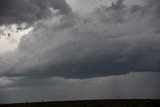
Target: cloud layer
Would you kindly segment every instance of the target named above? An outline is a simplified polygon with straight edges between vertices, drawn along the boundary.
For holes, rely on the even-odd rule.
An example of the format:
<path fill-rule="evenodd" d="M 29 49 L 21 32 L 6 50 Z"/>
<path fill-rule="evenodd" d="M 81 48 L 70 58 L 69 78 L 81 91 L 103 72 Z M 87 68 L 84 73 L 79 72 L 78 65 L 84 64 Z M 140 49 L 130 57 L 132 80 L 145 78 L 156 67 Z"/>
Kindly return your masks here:
<path fill-rule="evenodd" d="M 71 11 L 69 6 L 66 4 L 65 0 L 1 0 L 0 3 L 0 25 L 6 24 L 21 23 L 25 23 L 25 22 L 29 23 L 33 23 L 35 21 L 46 18 L 52 14 L 51 10 L 49 9 L 52 8 L 60 11 L 61 13 L 66 14 Z"/>
<path fill-rule="evenodd" d="M 159 87 L 160 79 L 159 80 L 160 72 L 160 25 L 160 4 L 159 0 L 142 0 L 142 2 L 127 0 L 119 0 L 113 3 L 109 6 L 104 5 L 93 9 L 94 5 L 87 8 L 89 9 L 88 13 L 76 13 L 76 11 L 72 10 L 64 0 L 4 0 L 0 0 L 0 25 L 11 26 L 12 23 L 16 23 L 15 32 L 27 29 L 29 24 L 34 29 L 22 37 L 18 46 L 15 50 L 2 53 L 0 53 L 0 102 L 12 102 L 21 101 L 23 102 L 27 100 L 35 101 L 48 100 L 65 100 L 86 99 L 119 98 L 160 98 L 160 85 Z M 4 29 L 1 29 L 0 33 L 4 34 Z M 6 32 L 6 35 L 13 35 L 10 33 Z M 18 27 L 22 25 L 27 25 L 24 27 Z"/>
<path fill-rule="evenodd" d="M 123 0 L 119 0 L 110 6 L 102 6 L 96 9 L 92 12 L 87 14 L 88 15 L 79 16 L 75 13 L 66 15 L 61 14 L 57 15 L 53 15 L 50 18 L 37 21 L 34 25 L 34 29 L 27 35 L 22 38 L 18 48 L 15 52 L 6 54 L 2 59 L 0 63 L 0 67 L 1 71 L 0 75 L 11 76 L 46 76 L 44 77 L 52 76 L 56 76 L 68 78 L 87 78 L 92 77 L 125 74 L 131 71 L 160 71 L 160 42 L 159 44 L 160 39 L 159 12 L 160 6 L 158 0 L 154 1 L 146 1 L 146 5 L 142 6 L 138 5 L 134 5 L 129 7 L 123 4 Z"/>
<path fill-rule="evenodd" d="M 2 90 L 3 93 L 7 93 L 8 97 L 3 101 L 6 102 L 11 102 L 15 101 L 17 102 L 34 101 L 42 101 L 42 98 L 44 101 L 63 100 L 74 100 L 95 99 L 124 99 L 128 98 L 131 99 L 138 98 L 147 99 L 145 98 L 155 99 L 160 97 L 160 91 L 159 93 L 160 88 L 159 84 L 160 80 L 159 79 L 160 73 L 156 72 L 140 72 L 134 73 L 136 72 L 132 72 L 125 75 L 120 75 L 116 76 L 104 77 L 85 79 L 68 79 L 56 77 L 51 77 L 46 80 L 45 82 L 43 78 L 39 79 L 23 78 L 16 79 L 10 78 L 7 78 L 11 81 L 15 81 L 11 85 L 7 85 L 3 86 Z"/>

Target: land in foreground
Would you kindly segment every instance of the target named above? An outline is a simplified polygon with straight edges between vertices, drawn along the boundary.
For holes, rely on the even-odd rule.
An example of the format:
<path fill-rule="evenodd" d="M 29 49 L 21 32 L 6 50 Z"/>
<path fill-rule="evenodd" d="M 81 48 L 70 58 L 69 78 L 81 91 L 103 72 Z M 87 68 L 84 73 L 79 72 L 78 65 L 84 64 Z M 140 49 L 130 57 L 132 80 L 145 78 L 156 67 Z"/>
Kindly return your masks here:
<path fill-rule="evenodd" d="M 30 102 L 24 103 L 8 104 L 1 104 L 0 107 L 160 107 L 160 99 L 155 100 L 147 99 L 134 99 L 130 100 L 92 100 L 76 101 L 61 101 L 45 102 Z"/>

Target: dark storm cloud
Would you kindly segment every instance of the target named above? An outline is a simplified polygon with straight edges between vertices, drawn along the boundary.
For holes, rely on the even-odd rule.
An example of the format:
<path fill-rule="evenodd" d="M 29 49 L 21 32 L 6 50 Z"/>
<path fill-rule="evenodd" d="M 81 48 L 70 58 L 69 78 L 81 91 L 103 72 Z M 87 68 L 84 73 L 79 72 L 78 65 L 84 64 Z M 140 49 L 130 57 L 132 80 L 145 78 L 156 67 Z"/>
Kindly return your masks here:
<path fill-rule="evenodd" d="M 137 98 L 141 98 L 143 99 L 148 97 L 152 99 L 160 98 L 160 85 L 159 87 L 160 78 L 159 80 L 160 73 L 156 72 L 144 72 L 146 73 L 140 72 L 132 72 L 125 75 L 119 75 L 115 76 L 103 77 L 84 79 L 68 79 L 55 77 L 51 77 L 47 79 L 45 78 L 28 78 L 24 77 L 20 78 L 12 83 L 16 83 L 12 85 L 8 85 L 8 87 L 2 87 L 3 93 L 7 93 L 8 98 L 7 101 L 15 102 L 15 98 L 19 102 L 25 102 L 26 100 L 31 101 L 42 101 L 42 98 L 44 101 L 63 100 L 71 100 L 98 99 L 103 99 L 101 98 L 108 99 L 115 99 L 120 98 L 118 99 L 130 98 L 128 99 Z M 12 80 L 14 79 L 9 78 Z M 6 89 L 11 89 L 9 90 Z"/>
<path fill-rule="evenodd" d="M 140 6 L 136 5 L 129 7 L 124 5 L 122 0 L 118 0 L 117 2 L 112 4 L 110 7 L 104 6 L 96 9 L 91 13 L 87 15 L 82 16 L 74 15 L 62 16 L 58 16 L 41 21 L 40 21 L 34 25 L 34 29 L 27 35 L 22 38 L 18 48 L 13 54 L 6 55 L 2 58 L 0 66 L 1 71 L 0 75 L 11 76 L 26 76 L 34 78 L 39 77 L 43 77 L 58 76 L 68 78 L 86 78 L 93 77 L 114 75 L 125 74 L 131 71 L 160 71 L 160 43 L 159 20 L 160 22 L 158 11 L 160 6 L 158 0 L 154 2 L 145 1 L 149 3 L 144 6 Z"/>
<path fill-rule="evenodd" d="M 66 4 L 65 0 L 0 0 L 0 22 L 1 26 L 3 24 L 22 23 L 27 22 L 27 23 L 31 23 L 35 21 L 49 17 L 52 13 L 50 9 L 51 8 L 58 10 L 63 14 L 66 14 L 70 12 L 70 7 Z"/>
<path fill-rule="evenodd" d="M 159 13 L 160 7 L 159 0 L 144 0 L 146 1 L 145 5 L 137 5 L 128 6 L 124 4 L 123 0 L 119 0 L 110 6 L 102 6 L 93 10 L 93 12 L 79 16 L 77 13 L 68 14 L 70 11 L 70 7 L 61 0 L 45 0 L 42 2 L 39 0 L 33 2 L 33 0 L 26 0 L 25 6 L 35 5 L 40 6 L 44 13 L 37 14 L 39 11 L 33 8 L 31 15 L 39 15 L 42 17 L 36 18 L 26 19 L 27 22 L 33 22 L 39 20 L 38 22 L 33 23 L 33 30 L 28 34 L 22 37 L 18 47 L 14 51 L 2 53 L 0 56 L 0 101 L 15 102 L 16 99 L 23 102 L 27 100 L 31 101 L 52 100 L 72 100 L 79 99 L 116 98 L 160 98 L 160 88 L 159 84 L 160 80 L 160 41 L 160 23 Z M 62 14 L 50 16 L 49 10 L 47 10 L 50 5 L 56 9 L 60 9 Z M 23 20 L 18 21 L 16 20 L 11 20 L 20 24 Z M 19 2 L 18 6 L 23 1 L 17 0 Z M 142 72 L 144 71 L 152 71 L 150 72 Z M 19 10 L 22 7 L 18 7 Z"/>

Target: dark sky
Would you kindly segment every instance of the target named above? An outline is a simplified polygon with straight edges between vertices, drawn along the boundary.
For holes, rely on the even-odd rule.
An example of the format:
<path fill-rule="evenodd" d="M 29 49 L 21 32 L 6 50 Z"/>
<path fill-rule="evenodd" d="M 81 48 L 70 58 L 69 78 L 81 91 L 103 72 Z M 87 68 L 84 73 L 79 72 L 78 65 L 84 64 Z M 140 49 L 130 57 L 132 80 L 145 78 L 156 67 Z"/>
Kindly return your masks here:
<path fill-rule="evenodd" d="M 27 24 L 26 28 L 33 27 L 32 31 L 22 37 L 18 46 L 14 51 L 11 51 L 0 54 L 0 96 L 3 101 L 13 102 L 15 101 L 23 101 L 30 99 L 33 101 L 37 101 L 44 97 L 47 100 L 64 100 L 71 99 L 102 98 L 143 98 L 147 97 L 156 98 L 160 98 L 159 74 L 160 68 L 160 26 L 160 4 L 159 0 L 143 0 L 142 5 L 137 2 L 131 3 L 131 0 L 118 0 L 112 3 L 106 1 L 106 5 L 96 6 L 90 11 L 84 14 L 80 14 L 80 9 L 75 12 L 73 6 L 64 0 L 0 0 L 0 26 L 5 26 L 13 24 L 19 25 L 23 23 Z M 113 89 L 117 87 L 117 91 Z M 71 88 L 73 84 L 75 87 Z M 79 90 L 82 88 L 83 91 Z"/>
<path fill-rule="evenodd" d="M 50 10 L 48 9 L 51 7 L 55 9 L 59 9 L 62 15 L 63 14 L 67 14 L 71 11 L 70 7 L 66 4 L 65 0 L 1 0 L 0 3 L 0 24 L 4 24 L 23 23 L 32 23 L 38 20 L 46 18 L 50 16 L 51 14 Z"/>

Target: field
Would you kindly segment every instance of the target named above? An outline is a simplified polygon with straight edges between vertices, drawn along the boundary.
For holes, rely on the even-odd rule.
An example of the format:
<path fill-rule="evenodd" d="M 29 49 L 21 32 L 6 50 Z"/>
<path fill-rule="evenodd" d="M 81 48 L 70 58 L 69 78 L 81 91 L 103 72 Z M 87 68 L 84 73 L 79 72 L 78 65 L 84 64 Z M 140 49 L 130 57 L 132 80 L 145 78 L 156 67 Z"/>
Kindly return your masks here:
<path fill-rule="evenodd" d="M 25 103 L 9 104 L 1 104 L 0 107 L 160 107 L 160 100 L 152 100 L 148 99 L 144 100 L 133 99 L 131 100 L 92 100 L 76 101 L 66 101 L 44 102 L 35 102 Z"/>

